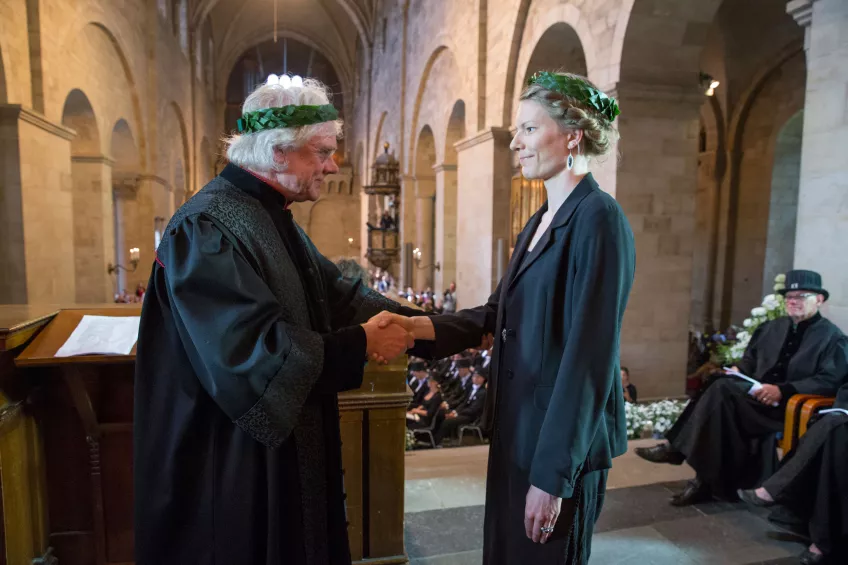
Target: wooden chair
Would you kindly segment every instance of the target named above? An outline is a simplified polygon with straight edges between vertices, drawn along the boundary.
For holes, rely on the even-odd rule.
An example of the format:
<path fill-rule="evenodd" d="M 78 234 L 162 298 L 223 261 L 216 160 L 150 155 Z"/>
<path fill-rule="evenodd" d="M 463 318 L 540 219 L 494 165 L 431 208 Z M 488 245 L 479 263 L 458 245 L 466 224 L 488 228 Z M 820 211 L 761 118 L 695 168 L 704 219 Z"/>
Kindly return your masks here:
<path fill-rule="evenodd" d="M 826 397 L 817 395 L 797 394 L 791 397 L 787 403 L 783 436 L 779 443 L 784 455 L 796 446 L 800 438 L 807 430 L 810 420 L 819 410 L 832 406 L 835 400 L 833 397 Z"/>

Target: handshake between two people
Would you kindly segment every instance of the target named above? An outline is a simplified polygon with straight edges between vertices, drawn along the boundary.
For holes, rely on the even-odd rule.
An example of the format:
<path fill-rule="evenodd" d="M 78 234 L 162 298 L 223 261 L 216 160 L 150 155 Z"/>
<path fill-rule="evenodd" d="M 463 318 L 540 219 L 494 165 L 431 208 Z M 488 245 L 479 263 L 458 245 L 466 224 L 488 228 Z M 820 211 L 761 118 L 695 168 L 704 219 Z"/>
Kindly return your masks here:
<path fill-rule="evenodd" d="M 435 331 L 431 320 L 425 316 L 407 317 L 383 311 L 362 325 L 366 335 L 367 344 L 366 349 L 369 359 L 381 364 L 385 364 L 405 353 L 414 346 L 416 340 L 435 340 Z"/>

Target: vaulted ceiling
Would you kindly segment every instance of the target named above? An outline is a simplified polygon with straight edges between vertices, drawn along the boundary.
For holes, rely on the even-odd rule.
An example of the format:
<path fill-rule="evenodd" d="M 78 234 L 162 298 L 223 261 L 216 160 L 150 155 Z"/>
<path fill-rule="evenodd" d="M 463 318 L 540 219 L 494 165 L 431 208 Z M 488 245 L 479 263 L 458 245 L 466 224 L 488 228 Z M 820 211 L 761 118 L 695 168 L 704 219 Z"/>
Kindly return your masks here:
<path fill-rule="evenodd" d="M 373 36 L 374 23 L 378 0 L 199 0 L 195 3 L 192 15 L 192 22 L 195 29 L 200 29 L 210 23 L 214 43 L 219 76 L 226 78 L 236 63 L 246 51 L 274 37 L 274 16 L 276 3 L 276 26 L 278 37 L 290 37 L 310 46 L 321 52 L 334 66 L 342 83 L 352 87 L 357 43 L 369 45 Z"/>

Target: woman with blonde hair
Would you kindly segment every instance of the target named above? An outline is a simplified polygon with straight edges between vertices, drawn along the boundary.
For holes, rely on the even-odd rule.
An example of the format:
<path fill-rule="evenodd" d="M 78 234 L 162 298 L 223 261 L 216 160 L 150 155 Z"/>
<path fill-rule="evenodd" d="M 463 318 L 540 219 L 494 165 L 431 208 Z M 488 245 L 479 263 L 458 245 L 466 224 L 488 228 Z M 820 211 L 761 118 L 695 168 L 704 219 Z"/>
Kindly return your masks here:
<path fill-rule="evenodd" d="M 440 358 L 478 345 L 487 333 L 496 336 L 484 422 L 491 432 L 487 488 L 483 563 L 487 565 L 581 564 L 588 563 L 593 526 L 602 507 L 608 469 L 627 448 L 623 391 L 620 381 L 619 347 L 621 322 L 634 275 L 635 257 L 633 234 L 621 208 L 613 198 L 602 191 L 589 170 L 594 159 L 612 151 L 617 133 L 612 124 L 619 112 L 617 103 L 585 78 L 573 74 L 544 72 L 534 74 L 521 96 L 511 148 L 517 152 L 524 178 L 544 180 L 548 198 L 518 237 L 507 273 L 485 305 L 451 314 L 413 319 L 417 340 L 415 355 Z"/>

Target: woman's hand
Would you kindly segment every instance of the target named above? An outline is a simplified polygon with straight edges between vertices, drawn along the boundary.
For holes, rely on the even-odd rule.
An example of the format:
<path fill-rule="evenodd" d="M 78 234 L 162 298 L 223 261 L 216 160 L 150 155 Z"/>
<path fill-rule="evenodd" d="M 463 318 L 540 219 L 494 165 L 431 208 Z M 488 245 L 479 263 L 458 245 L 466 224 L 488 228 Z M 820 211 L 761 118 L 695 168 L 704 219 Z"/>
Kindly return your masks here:
<path fill-rule="evenodd" d="M 561 506 L 561 498 L 549 494 L 531 485 L 526 497 L 525 516 L 524 522 L 526 535 L 535 543 L 546 543 L 552 532 L 542 532 L 541 527 L 553 528 L 559 515 Z"/>

